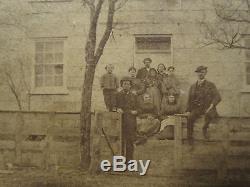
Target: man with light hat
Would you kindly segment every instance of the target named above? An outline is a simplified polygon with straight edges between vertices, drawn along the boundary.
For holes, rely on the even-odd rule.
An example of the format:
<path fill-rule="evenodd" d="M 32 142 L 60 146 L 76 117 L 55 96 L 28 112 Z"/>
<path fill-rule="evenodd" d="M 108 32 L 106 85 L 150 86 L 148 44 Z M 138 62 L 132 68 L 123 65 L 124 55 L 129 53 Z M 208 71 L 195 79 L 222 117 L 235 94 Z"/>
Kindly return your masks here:
<path fill-rule="evenodd" d="M 214 83 L 211 82 L 206 80 L 205 77 L 207 73 L 207 67 L 203 66 L 200 66 L 196 68 L 195 72 L 197 73 L 198 79 L 190 88 L 189 93 L 187 107 L 186 112 L 188 116 L 187 127 L 187 137 L 190 144 L 194 143 L 193 142 L 193 133 L 194 123 L 201 115 L 205 115 L 205 122 L 203 128 L 203 134 L 206 139 L 208 138 L 207 133 L 207 129 L 209 128 L 209 124 L 212 120 L 218 116 L 218 114 L 216 108 L 217 104 L 221 101 L 221 97 Z"/>

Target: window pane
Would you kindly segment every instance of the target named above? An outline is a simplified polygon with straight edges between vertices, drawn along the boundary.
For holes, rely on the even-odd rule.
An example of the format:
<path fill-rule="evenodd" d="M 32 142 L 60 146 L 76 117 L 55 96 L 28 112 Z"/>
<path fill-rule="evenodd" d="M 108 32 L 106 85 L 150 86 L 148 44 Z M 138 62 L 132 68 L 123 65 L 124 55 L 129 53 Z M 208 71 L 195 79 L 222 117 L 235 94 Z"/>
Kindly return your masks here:
<path fill-rule="evenodd" d="M 55 76 L 55 86 L 63 86 L 63 76 Z"/>
<path fill-rule="evenodd" d="M 246 63 L 246 73 L 250 73 L 250 63 Z"/>
<path fill-rule="evenodd" d="M 250 39 L 245 39 L 245 46 L 249 48 L 250 48 Z M 250 60 L 250 50 L 245 50 L 246 58 Z"/>
<path fill-rule="evenodd" d="M 35 68 L 35 73 L 36 75 L 40 75 L 43 74 L 43 65 L 36 65 Z"/>
<path fill-rule="evenodd" d="M 35 79 L 35 85 L 36 87 L 40 87 L 43 86 L 43 77 L 41 76 L 36 76 Z"/>
<path fill-rule="evenodd" d="M 50 86 L 54 86 L 54 81 L 53 76 L 47 76 L 43 77 L 45 78 L 44 84 L 46 85 L 44 86 L 52 87 Z"/>
<path fill-rule="evenodd" d="M 55 66 L 51 65 L 47 65 L 43 66 L 45 67 L 45 74 L 48 75 L 53 75 L 53 67 Z"/>
<path fill-rule="evenodd" d="M 36 53 L 36 58 L 35 56 L 36 63 L 45 63 L 43 62 L 44 58 L 43 60 L 43 54 L 41 53 Z"/>
<path fill-rule="evenodd" d="M 63 53 L 55 53 L 55 63 L 63 63 Z"/>
<path fill-rule="evenodd" d="M 55 67 L 55 74 L 62 74 L 63 72 L 63 65 L 55 65 L 54 69 Z"/>
<path fill-rule="evenodd" d="M 54 58 L 52 53 L 47 53 L 45 56 L 45 63 L 54 63 Z"/>
<path fill-rule="evenodd" d="M 250 85 L 250 74 L 245 75 L 247 76 L 246 79 L 247 85 Z"/>
<path fill-rule="evenodd" d="M 46 52 L 50 52 L 53 53 L 53 42 L 45 42 L 45 50 Z"/>
<path fill-rule="evenodd" d="M 171 38 L 169 37 L 137 37 L 136 40 L 136 45 L 137 49 L 142 50 L 170 50 L 171 42 Z"/>
<path fill-rule="evenodd" d="M 55 52 L 60 52 L 58 53 L 63 52 L 63 41 L 57 41 L 59 42 L 54 42 L 54 48 Z"/>
<path fill-rule="evenodd" d="M 47 39 L 44 41 L 35 42 L 35 52 L 36 50 L 35 58 L 36 64 L 34 68 L 35 68 L 35 86 L 38 87 L 44 87 L 63 86 L 63 60 L 64 56 L 63 51 L 64 45 L 64 41 L 60 41 L 53 39 L 50 41 Z"/>
<path fill-rule="evenodd" d="M 44 43 L 42 42 L 36 42 L 36 47 L 35 45 L 36 49 L 36 52 L 42 52 L 44 49 Z"/>

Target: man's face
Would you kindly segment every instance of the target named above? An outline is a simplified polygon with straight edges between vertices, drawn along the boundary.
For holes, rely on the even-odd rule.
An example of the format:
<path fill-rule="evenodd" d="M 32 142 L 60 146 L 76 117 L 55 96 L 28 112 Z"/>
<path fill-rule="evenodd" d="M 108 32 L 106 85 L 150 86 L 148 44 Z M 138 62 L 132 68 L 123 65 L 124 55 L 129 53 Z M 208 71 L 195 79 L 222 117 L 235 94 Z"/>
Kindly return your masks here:
<path fill-rule="evenodd" d="M 146 61 L 144 62 L 145 66 L 145 67 L 149 68 L 151 63 L 150 61 Z"/>
<path fill-rule="evenodd" d="M 130 72 L 129 72 L 131 77 L 136 77 L 136 71 L 133 69 L 131 69 Z"/>
<path fill-rule="evenodd" d="M 169 103 L 171 103 L 175 102 L 175 97 L 171 95 L 169 96 L 168 97 Z"/>
<path fill-rule="evenodd" d="M 122 86 L 123 89 L 127 91 L 130 90 L 131 86 L 131 85 L 130 81 L 123 81 Z"/>
<path fill-rule="evenodd" d="M 197 73 L 198 79 L 202 80 L 203 79 L 204 79 L 207 73 L 207 70 L 202 70 L 198 72 Z"/>
<path fill-rule="evenodd" d="M 171 67 L 168 71 L 169 76 L 170 75 L 174 74 L 174 71 L 176 71 L 172 68 Z"/>
<path fill-rule="evenodd" d="M 108 73 L 112 73 L 114 68 L 113 66 L 107 66 L 106 69 Z"/>
<path fill-rule="evenodd" d="M 145 103 L 150 103 L 151 102 L 151 98 L 150 95 L 146 94 L 143 96 L 144 102 Z"/>

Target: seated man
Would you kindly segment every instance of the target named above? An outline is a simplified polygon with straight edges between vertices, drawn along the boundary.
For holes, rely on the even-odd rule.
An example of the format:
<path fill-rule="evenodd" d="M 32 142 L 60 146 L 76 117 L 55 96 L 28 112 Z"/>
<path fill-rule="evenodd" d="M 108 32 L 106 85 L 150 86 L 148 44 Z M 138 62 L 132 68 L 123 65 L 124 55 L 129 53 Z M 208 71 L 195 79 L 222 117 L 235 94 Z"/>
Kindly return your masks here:
<path fill-rule="evenodd" d="M 177 99 L 175 94 L 169 94 L 167 98 L 162 100 L 160 116 L 161 121 L 161 125 L 160 132 L 157 137 L 157 138 L 161 140 L 168 139 L 174 139 L 174 129 L 175 119 L 173 115 L 181 112 L 181 109 L 180 104 Z"/>
<path fill-rule="evenodd" d="M 137 131 L 139 135 L 140 136 L 149 137 L 155 134 L 159 131 L 160 125 L 160 123 L 158 119 L 157 118 L 157 113 L 156 106 L 153 105 L 150 95 L 147 93 L 146 92 L 143 96 L 143 102 L 144 103 L 140 104 L 138 111 L 137 124 Z"/>

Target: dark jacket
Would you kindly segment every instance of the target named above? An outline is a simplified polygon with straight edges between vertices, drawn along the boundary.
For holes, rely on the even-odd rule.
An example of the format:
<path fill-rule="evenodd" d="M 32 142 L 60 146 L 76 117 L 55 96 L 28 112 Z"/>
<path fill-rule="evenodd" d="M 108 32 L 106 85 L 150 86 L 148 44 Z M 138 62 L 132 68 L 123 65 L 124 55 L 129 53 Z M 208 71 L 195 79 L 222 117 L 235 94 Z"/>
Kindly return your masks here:
<path fill-rule="evenodd" d="M 136 78 L 143 80 L 144 79 L 148 76 L 148 72 L 149 72 L 146 67 L 139 69 L 137 73 Z"/>
<path fill-rule="evenodd" d="M 105 73 L 105 74 L 101 76 L 100 80 L 100 84 L 102 89 L 114 89 L 114 90 L 118 88 L 119 86 L 119 81 L 117 77 L 113 73 L 109 74 L 111 73 Z"/>
<path fill-rule="evenodd" d="M 140 104 L 140 105 L 138 109 L 138 117 L 141 118 L 145 118 L 149 116 L 147 115 L 150 115 L 154 117 L 157 117 L 158 113 L 157 115 L 157 110 L 156 106 L 152 103 L 144 103 Z"/>
<path fill-rule="evenodd" d="M 205 112 L 209 107 L 212 103 L 214 106 L 214 108 L 209 111 L 215 115 L 217 115 L 216 106 L 221 100 L 221 97 L 216 87 L 212 82 L 205 80 L 204 81 L 201 85 L 198 85 L 198 82 L 197 82 L 190 87 L 188 100 L 187 107 L 187 112 L 190 112 L 194 110 L 200 110 L 202 114 L 203 113 L 206 113 Z"/>
<path fill-rule="evenodd" d="M 134 141 L 136 136 L 136 115 L 134 115 L 130 112 L 133 110 L 137 110 L 137 96 L 129 91 L 130 92 L 126 92 L 123 90 L 119 92 L 118 92 L 116 96 L 116 106 L 118 109 L 122 109 L 124 113 L 122 115 L 122 129 L 123 137 L 128 140 L 130 141 Z"/>
<path fill-rule="evenodd" d="M 122 91 L 118 92 L 116 96 L 116 107 L 122 109 L 125 113 L 129 113 L 133 110 L 136 110 L 137 108 L 137 96 L 130 91 L 129 92 L 125 92 L 123 89 Z"/>
<path fill-rule="evenodd" d="M 142 80 L 141 80 L 137 78 L 133 78 L 131 77 L 132 84 L 131 91 L 136 91 L 137 96 L 138 95 L 141 95 L 145 93 L 146 91 L 146 89 L 145 85 Z"/>

